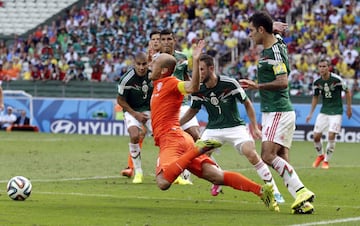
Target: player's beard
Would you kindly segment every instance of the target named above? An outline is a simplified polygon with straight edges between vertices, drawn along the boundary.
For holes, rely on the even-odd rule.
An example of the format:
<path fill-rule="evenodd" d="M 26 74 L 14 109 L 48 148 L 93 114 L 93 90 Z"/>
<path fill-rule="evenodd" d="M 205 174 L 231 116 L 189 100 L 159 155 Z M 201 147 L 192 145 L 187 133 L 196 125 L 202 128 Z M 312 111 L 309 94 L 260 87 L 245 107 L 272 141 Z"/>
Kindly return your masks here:
<path fill-rule="evenodd" d="M 204 84 L 205 84 L 209 81 L 210 77 L 210 72 L 207 72 L 202 82 Z"/>

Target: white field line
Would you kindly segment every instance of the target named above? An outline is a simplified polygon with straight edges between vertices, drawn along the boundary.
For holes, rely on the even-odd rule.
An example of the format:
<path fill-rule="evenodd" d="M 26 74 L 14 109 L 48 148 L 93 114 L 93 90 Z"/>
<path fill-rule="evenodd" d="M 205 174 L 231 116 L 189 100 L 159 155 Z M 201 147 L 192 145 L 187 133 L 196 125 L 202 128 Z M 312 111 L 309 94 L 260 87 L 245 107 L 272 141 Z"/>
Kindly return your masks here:
<path fill-rule="evenodd" d="M 57 178 L 50 179 L 52 178 L 46 179 L 38 179 L 30 178 L 32 182 L 49 182 L 68 181 L 79 181 L 88 180 L 105 179 L 120 178 L 124 178 L 120 176 L 93 176 L 93 177 L 73 178 L 61 178 L 55 179 Z M 229 169 L 225 169 L 228 171 L 242 172 L 245 171 L 252 171 L 255 169 L 252 167 L 243 167 L 245 168 Z M 360 168 L 360 165 L 338 165 L 330 168 L 336 168 Z M 295 167 L 295 170 L 300 169 L 312 169 L 314 168 L 310 167 Z M 0 183 L 7 183 L 8 181 L 9 180 L 0 179 Z M 153 173 L 148 173 L 147 175 L 155 177 L 155 174 Z M 315 170 L 322 170 L 320 169 L 314 169 Z"/>
<path fill-rule="evenodd" d="M 360 221 L 360 217 L 354 217 L 352 218 L 348 218 L 338 219 L 326 221 L 321 221 L 308 223 L 300 224 L 295 224 L 289 226 L 305 226 L 320 225 L 335 224 L 342 223 L 355 222 Z"/>

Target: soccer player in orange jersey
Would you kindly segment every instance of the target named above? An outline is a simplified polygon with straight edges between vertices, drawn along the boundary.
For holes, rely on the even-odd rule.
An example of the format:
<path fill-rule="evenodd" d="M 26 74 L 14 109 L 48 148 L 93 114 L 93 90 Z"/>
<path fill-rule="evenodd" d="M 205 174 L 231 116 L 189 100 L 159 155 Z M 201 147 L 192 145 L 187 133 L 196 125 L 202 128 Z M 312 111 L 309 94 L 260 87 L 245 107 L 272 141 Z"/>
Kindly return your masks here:
<path fill-rule="evenodd" d="M 184 169 L 188 169 L 190 172 L 199 177 L 207 180 L 214 184 L 230 186 L 235 189 L 254 193 L 260 197 L 268 208 L 278 210 L 278 207 L 274 199 L 272 185 L 266 184 L 262 186 L 256 183 L 239 173 L 224 171 L 216 167 L 216 163 L 209 158 L 205 153 L 216 147 L 220 147 L 222 144 L 214 140 L 199 141 L 195 144 L 191 136 L 180 128 L 179 115 L 181 105 L 184 95 L 197 92 L 200 86 L 199 65 L 199 58 L 205 43 L 202 39 L 195 47 L 193 51 L 193 72 L 191 81 L 182 81 L 172 76 L 176 63 L 176 59 L 170 54 L 163 53 L 154 59 L 150 65 L 151 69 L 150 79 L 153 81 L 153 91 L 150 104 L 152 113 L 151 116 L 153 132 L 155 143 L 160 148 L 156 170 L 156 181 L 158 186 L 161 190 L 165 190 L 169 189 L 174 180 L 179 176 Z"/>

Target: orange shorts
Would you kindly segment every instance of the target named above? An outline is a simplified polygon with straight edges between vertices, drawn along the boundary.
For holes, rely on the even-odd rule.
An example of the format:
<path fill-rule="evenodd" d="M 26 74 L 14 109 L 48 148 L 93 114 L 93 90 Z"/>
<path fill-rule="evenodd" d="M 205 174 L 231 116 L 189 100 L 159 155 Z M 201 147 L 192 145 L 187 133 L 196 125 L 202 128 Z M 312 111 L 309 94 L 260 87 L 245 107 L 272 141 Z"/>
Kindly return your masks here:
<path fill-rule="evenodd" d="M 180 129 L 172 130 L 162 136 L 159 140 L 159 145 L 160 149 L 158 159 L 157 158 L 156 175 L 157 175 L 162 171 L 166 171 L 167 167 L 181 157 L 182 154 L 188 151 L 193 151 L 195 147 L 193 139 L 189 134 Z M 202 164 L 205 163 L 216 165 L 217 164 L 206 155 L 201 155 L 191 161 L 187 168 L 191 173 L 199 177 L 202 177 Z"/>

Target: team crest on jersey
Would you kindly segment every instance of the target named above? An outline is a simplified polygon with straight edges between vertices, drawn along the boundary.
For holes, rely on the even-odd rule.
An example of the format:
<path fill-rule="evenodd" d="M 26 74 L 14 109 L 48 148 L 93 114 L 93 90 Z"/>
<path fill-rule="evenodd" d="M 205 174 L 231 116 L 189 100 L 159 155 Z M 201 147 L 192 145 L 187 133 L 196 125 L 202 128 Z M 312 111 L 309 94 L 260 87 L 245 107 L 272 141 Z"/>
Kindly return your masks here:
<path fill-rule="evenodd" d="M 210 95 L 210 103 L 215 106 L 219 104 L 219 101 L 215 94 L 212 92 Z"/>
<path fill-rule="evenodd" d="M 149 88 L 149 87 L 146 82 L 147 81 L 143 81 L 142 88 L 142 92 L 144 93 L 143 98 L 144 99 L 146 99 L 148 94 Z"/>
<path fill-rule="evenodd" d="M 156 87 L 158 93 L 160 91 L 163 85 L 163 83 L 161 82 L 159 82 Z"/>

